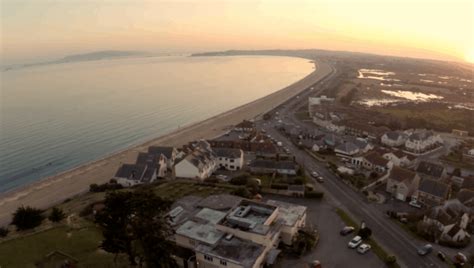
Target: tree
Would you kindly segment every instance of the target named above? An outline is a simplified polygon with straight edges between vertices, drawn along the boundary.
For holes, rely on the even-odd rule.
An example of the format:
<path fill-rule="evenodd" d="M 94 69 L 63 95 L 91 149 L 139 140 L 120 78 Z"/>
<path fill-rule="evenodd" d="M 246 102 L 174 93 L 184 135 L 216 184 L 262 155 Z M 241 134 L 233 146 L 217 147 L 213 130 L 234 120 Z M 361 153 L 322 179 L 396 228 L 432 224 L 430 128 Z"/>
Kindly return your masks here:
<path fill-rule="evenodd" d="M 0 227 L 0 237 L 6 237 L 9 232 L 9 230 L 5 227 Z"/>
<path fill-rule="evenodd" d="M 102 242 L 101 247 L 108 252 L 112 253 L 116 256 L 121 253 L 127 254 L 131 265 L 144 264 L 148 267 L 176 267 L 176 264 L 171 256 L 172 243 L 168 240 L 172 234 L 172 230 L 165 216 L 168 211 L 170 206 L 170 202 L 164 200 L 157 196 L 151 191 L 147 190 L 142 191 L 128 192 L 112 192 L 107 195 L 104 203 L 105 207 L 96 216 L 96 222 L 102 229 L 104 239 Z"/>
<path fill-rule="evenodd" d="M 318 243 L 319 239 L 319 233 L 315 230 L 311 228 L 305 228 L 307 229 L 302 229 L 298 231 L 298 233 L 294 239 L 292 245 L 293 243 L 293 251 L 299 256 L 300 256 L 309 251 Z"/>
<path fill-rule="evenodd" d="M 54 207 L 51 213 L 48 218 L 51 222 L 59 222 L 64 219 L 66 215 L 65 214 L 62 210 L 56 207 Z"/>
<path fill-rule="evenodd" d="M 366 239 L 370 237 L 372 233 L 371 229 L 367 227 L 363 228 L 361 228 L 358 232 L 358 234 L 361 238 L 365 240 Z"/>
<path fill-rule="evenodd" d="M 11 224 L 16 226 L 17 230 L 24 230 L 31 229 L 40 225 L 42 222 L 44 218 L 42 214 L 42 210 L 34 208 L 27 206 L 28 207 L 20 206 L 13 214 L 13 219 Z"/>

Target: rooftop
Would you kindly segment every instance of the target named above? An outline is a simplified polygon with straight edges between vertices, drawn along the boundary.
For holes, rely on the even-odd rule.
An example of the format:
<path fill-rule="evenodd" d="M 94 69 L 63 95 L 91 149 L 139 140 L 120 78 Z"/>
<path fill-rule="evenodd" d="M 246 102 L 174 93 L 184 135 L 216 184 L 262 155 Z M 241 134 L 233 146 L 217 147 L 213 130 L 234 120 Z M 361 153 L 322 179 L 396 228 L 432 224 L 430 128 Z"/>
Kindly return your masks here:
<path fill-rule="evenodd" d="M 264 251 L 264 247 L 251 241 L 247 240 L 240 239 L 234 236 L 230 239 L 221 239 L 217 244 L 213 246 L 200 244 L 195 250 L 204 254 L 217 257 L 217 258 L 227 260 L 227 261 L 239 264 L 246 268 L 254 267 L 252 266 Z"/>
<path fill-rule="evenodd" d="M 175 150 L 174 147 L 153 146 L 152 146 L 148 148 L 148 153 L 152 154 L 157 155 L 163 154 L 165 156 L 169 159 L 172 158 L 173 151 Z"/>
<path fill-rule="evenodd" d="M 118 170 L 115 175 L 116 178 L 126 178 L 130 180 L 141 180 L 145 172 L 147 167 L 146 165 L 134 164 L 123 164 Z"/>
<path fill-rule="evenodd" d="M 180 226 L 176 231 L 177 234 L 185 236 L 201 242 L 206 244 L 213 245 L 223 237 L 225 233 L 220 231 L 214 227 L 216 226 L 208 221 L 206 221 L 199 218 L 197 219 L 189 220 Z"/>
<path fill-rule="evenodd" d="M 364 157 L 367 161 L 375 165 L 380 166 L 386 167 L 389 162 L 390 161 L 386 159 L 376 152 L 368 152 Z"/>
<path fill-rule="evenodd" d="M 243 155 L 243 151 L 241 149 L 225 148 L 213 148 L 213 150 L 217 157 L 234 158 L 239 158 Z"/>
<path fill-rule="evenodd" d="M 395 166 L 391 169 L 390 173 L 389 178 L 395 180 L 399 182 L 404 182 L 402 181 L 408 180 L 412 181 L 415 178 L 416 174 L 416 173 L 410 170 L 406 169 L 396 166 Z"/>
<path fill-rule="evenodd" d="M 419 191 L 421 191 L 441 198 L 446 198 L 449 191 L 449 185 L 446 184 L 432 179 L 423 179 L 421 183 L 420 182 Z"/>
<path fill-rule="evenodd" d="M 421 161 L 418 166 L 416 170 L 416 172 L 424 174 L 438 179 L 442 177 L 444 171 L 444 167 L 441 165 L 436 164 L 424 161 Z"/>
<path fill-rule="evenodd" d="M 306 213 L 306 207 L 285 202 L 273 200 L 268 200 L 267 203 L 273 206 L 277 206 L 279 208 L 278 219 L 283 225 L 290 226 L 294 226 L 297 221 Z"/>
<path fill-rule="evenodd" d="M 270 217 L 278 208 L 278 207 L 271 205 L 252 201 L 244 199 L 219 223 L 219 224 L 233 228 L 239 229 L 260 234 L 265 234 L 270 230 L 269 221 Z"/>

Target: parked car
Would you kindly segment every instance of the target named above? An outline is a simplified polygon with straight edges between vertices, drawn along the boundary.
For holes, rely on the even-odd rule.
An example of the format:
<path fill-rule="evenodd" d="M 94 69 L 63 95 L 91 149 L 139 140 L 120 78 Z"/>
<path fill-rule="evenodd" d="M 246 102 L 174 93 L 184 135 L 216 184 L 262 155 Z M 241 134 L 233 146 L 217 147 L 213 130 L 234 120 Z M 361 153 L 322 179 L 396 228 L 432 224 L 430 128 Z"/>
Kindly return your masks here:
<path fill-rule="evenodd" d="M 323 183 L 324 182 L 324 178 L 322 176 L 318 176 L 316 179 L 319 183 Z"/>
<path fill-rule="evenodd" d="M 445 262 L 446 260 L 446 256 L 443 252 L 439 251 L 438 250 L 437 256 L 441 261 Z"/>
<path fill-rule="evenodd" d="M 311 171 L 311 176 L 315 178 L 317 178 L 319 175 L 319 173 L 315 171 L 313 171 L 312 173 Z"/>
<path fill-rule="evenodd" d="M 216 178 L 220 180 L 227 181 L 228 177 L 228 176 L 220 174 L 221 175 L 216 175 Z"/>
<path fill-rule="evenodd" d="M 418 201 L 411 201 L 410 200 L 409 205 L 416 208 L 422 208 L 422 204 L 417 202 Z"/>
<path fill-rule="evenodd" d="M 346 226 L 340 231 L 340 235 L 346 236 L 347 235 L 353 232 L 354 232 L 355 228 L 352 226 Z"/>
<path fill-rule="evenodd" d="M 348 243 L 348 247 L 353 249 L 358 247 L 362 242 L 362 238 L 360 236 L 356 236 Z"/>
<path fill-rule="evenodd" d="M 322 268 L 321 264 L 319 260 L 313 260 L 315 261 L 311 262 L 310 267 L 313 268 Z"/>
<path fill-rule="evenodd" d="M 433 248 L 431 244 L 425 244 L 427 245 L 422 246 L 424 247 L 418 248 L 417 252 L 420 256 L 424 256 L 430 253 L 431 251 L 432 253 Z"/>
<path fill-rule="evenodd" d="M 367 244 L 363 243 L 365 244 L 361 244 L 357 249 L 357 252 L 361 254 L 365 254 L 367 252 L 371 249 L 371 246 Z"/>

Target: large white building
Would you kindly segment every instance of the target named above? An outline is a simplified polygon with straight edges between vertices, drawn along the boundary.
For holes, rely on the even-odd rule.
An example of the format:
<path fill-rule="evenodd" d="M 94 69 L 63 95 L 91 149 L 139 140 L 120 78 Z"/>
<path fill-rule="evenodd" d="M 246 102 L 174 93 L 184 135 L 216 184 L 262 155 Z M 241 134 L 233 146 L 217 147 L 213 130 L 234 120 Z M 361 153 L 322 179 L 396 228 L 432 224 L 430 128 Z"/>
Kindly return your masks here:
<path fill-rule="evenodd" d="M 203 180 L 211 176 L 213 172 L 217 169 L 217 162 L 215 154 L 212 150 L 210 144 L 205 141 L 200 141 L 193 145 L 190 152 L 181 159 L 177 161 L 174 168 L 175 170 L 175 176 L 178 178 L 190 178 L 194 179 Z"/>
<path fill-rule="evenodd" d="M 229 148 L 213 148 L 213 152 L 215 153 L 218 168 L 222 168 L 228 170 L 234 171 L 242 169 L 244 162 L 244 155 L 243 150 L 239 149 Z"/>
<path fill-rule="evenodd" d="M 279 252 L 277 248 L 280 242 L 291 245 L 294 237 L 300 228 L 304 227 L 306 219 L 306 207 L 283 202 L 270 200 L 266 203 L 257 202 L 225 194 L 203 198 L 192 196 L 185 197 L 174 203 L 169 214 L 169 220 L 175 232 L 174 239 L 177 246 L 193 251 L 194 256 L 175 256 L 179 265 L 185 263 L 190 267 L 209 268 L 224 267 L 247 268 L 256 268 L 273 264 Z"/>
<path fill-rule="evenodd" d="M 417 130 L 411 134 L 408 138 L 405 143 L 405 149 L 410 152 L 416 154 L 421 154 L 434 149 L 444 143 L 439 134 L 436 134 L 431 131 L 421 130 Z"/>
<path fill-rule="evenodd" d="M 381 143 L 387 146 L 392 147 L 396 147 L 404 145 L 408 137 L 409 136 L 405 133 L 400 131 L 392 131 L 385 133 L 381 138 Z"/>

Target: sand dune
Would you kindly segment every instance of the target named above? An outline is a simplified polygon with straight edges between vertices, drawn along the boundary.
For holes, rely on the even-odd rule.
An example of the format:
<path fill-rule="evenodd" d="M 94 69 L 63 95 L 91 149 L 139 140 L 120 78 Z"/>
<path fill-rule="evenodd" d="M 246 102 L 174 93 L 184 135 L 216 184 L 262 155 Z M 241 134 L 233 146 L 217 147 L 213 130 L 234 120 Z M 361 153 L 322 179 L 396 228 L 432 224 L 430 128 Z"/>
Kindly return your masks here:
<path fill-rule="evenodd" d="M 301 80 L 281 90 L 259 99 L 203 121 L 181 128 L 168 134 L 103 158 L 31 184 L 14 191 L 5 193 L 0 195 L 0 226 L 9 223 L 13 211 L 22 204 L 42 208 L 47 208 L 64 200 L 87 191 L 90 184 L 106 182 L 112 178 L 121 163 L 133 163 L 138 153 L 146 150 L 150 145 L 180 146 L 190 141 L 205 138 L 212 138 L 220 135 L 234 125 L 245 119 L 251 119 L 268 111 L 320 80 L 331 72 L 331 67 L 325 63 L 318 63 L 316 70 Z"/>

